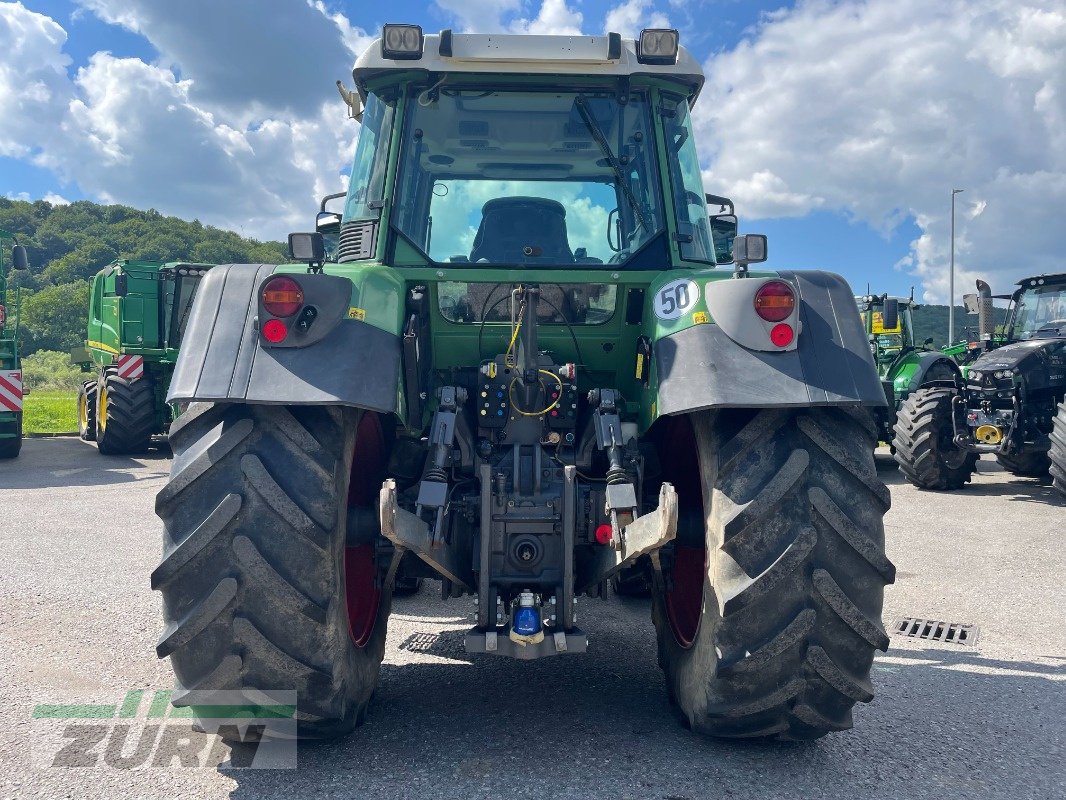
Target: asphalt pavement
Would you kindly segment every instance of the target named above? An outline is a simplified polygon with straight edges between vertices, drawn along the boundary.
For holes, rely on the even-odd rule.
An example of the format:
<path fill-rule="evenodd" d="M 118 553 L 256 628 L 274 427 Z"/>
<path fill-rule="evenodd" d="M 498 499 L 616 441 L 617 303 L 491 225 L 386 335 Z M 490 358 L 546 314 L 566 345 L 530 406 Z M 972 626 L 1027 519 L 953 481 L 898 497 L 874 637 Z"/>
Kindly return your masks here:
<path fill-rule="evenodd" d="M 299 747 L 297 769 L 237 769 L 249 754 L 211 745 L 212 737 L 186 734 L 186 753 L 204 747 L 200 759 L 160 758 L 158 729 L 185 730 L 180 721 L 163 719 L 170 667 L 154 657 L 161 617 L 159 596 L 148 587 L 160 551 L 161 526 L 153 511 L 154 494 L 164 484 L 170 463 L 165 449 L 137 458 L 100 456 L 90 444 L 60 438 L 28 440 L 18 460 L 0 463 L 0 790 L 1 797 L 630 798 L 1066 798 L 1066 505 L 1046 484 L 1010 476 L 985 459 L 971 487 L 955 494 L 919 492 L 903 482 L 885 453 L 878 455 L 882 478 L 891 486 L 893 506 L 886 520 L 889 556 L 897 566 L 897 583 L 887 591 L 884 619 L 889 628 L 901 617 L 931 618 L 976 625 L 976 645 L 949 645 L 892 637 L 892 647 L 874 662 L 874 703 L 855 708 L 855 728 L 812 743 L 749 743 L 706 740 L 681 727 L 671 710 L 657 662 L 647 601 L 582 599 L 580 623 L 590 636 L 590 652 L 529 663 L 465 654 L 461 639 L 474 611 L 468 599 L 440 602 L 438 583 L 426 582 L 418 596 L 395 600 L 381 682 L 367 724 L 343 740 Z"/>

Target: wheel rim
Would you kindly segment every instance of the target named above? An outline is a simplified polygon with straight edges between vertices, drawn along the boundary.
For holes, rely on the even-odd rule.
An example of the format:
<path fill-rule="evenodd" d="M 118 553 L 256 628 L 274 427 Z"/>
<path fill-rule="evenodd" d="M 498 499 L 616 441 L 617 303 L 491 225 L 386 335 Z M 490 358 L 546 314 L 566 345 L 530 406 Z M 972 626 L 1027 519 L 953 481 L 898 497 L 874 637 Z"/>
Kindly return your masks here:
<path fill-rule="evenodd" d="M 97 423 L 100 431 L 106 430 L 108 405 L 108 392 L 105 386 L 101 386 L 98 393 L 97 408 Z"/>
<path fill-rule="evenodd" d="M 364 647 L 370 640 L 375 630 L 381 599 L 381 590 L 377 584 L 377 568 L 374 543 L 345 547 L 344 564 L 345 594 L 350 638 L 356 647 Z M 356 446 L 353 453 L 348 490 L 348 509 L 375 507 L 378 492 L 373 487 L 375 479 L 379 490 L 385 465 L 385 447 L 380 422 L 376 414 L 365 412 L 360 420 L 356 435 Z"/>
<path fill-rule="evenodd" d="M 89 424 L 86 398 L 84 393 L 78 395 L 78 409 L 79 427 L 82 434 L 85 434 L 88 430 Z"/>
<path fill-rule="evenodd" d="M 665 610 L 675 641 L 683 648 L 691 647 L 696 638 L 701 623 L 707 561 L 705 544 L 677 541 L 674 546 L 673 566 L 668 589 L 664 594 Z M 660 443 L 660 460 L 664 467 L 664 480 L 673 484 L 678 496 L 679 519 L 699 519 L 701 535 L 705 518 L 697 447 L 690 420 L 686 416 L 671 420 L 670 426 Z"/>

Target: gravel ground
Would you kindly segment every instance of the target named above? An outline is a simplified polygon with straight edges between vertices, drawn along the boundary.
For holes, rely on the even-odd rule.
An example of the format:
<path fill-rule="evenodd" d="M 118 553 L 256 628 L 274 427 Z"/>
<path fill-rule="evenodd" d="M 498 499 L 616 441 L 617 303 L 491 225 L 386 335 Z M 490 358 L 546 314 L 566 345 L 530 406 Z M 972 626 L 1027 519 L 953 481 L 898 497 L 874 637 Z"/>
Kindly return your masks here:
<path fill-rule="evenodd" d="M 1010 477 L 986 459 L 971 487 L 957 494 L 920 493 L 902 482 L 885 453 L 878 458 L 894 499 L 887 521 L 889 553 L 899 572 L 886 597 L 885 624 L 907 615 L 979 625 L 977 646 L 930 644 L 893 637 L 891 649 L 874 663 L 875 702 L 855 710 L 856 729 L 803 745 L 706 741 L 681 727 L 670 710 L 656 660 L 647 602 L 585 600 L 579 607 L 591 652 L 534 663 L 465 655 L 461 639 L 472 609 L 466 600 L 438 601 L 438 585 L 428 581 L 418 596 L 395 601 L 381 685 L 367 724 L 342 741 L 299 748 L 297 770 L 232 769 L 239 756 L 203 737 L 206 766 L 107 767 L 102 753 L 129 732 L 124 752 L 136 764 L 138 736 L 150 727 L 147 693 L 136 718 L 121 721 L 34 719 L 39 703 L 118 704 L 130 689 L 165 690 L 170 686 L 170 669 L 153 654 L 160 625 L 159 598 L 147 586 L 159 553 L 160 525 L 151 508 L 169 468 L 165 451 L 140 458 L 103 457 L 76 439 L 27 440 L 20 459 L 0 464 L 0 687 L 0 797 L 405 797 L 660 798 L 745 797 L 1053 798 L 1066 796 L 1066 545 L 1066 506 L 1046 485 Z M 86 756 L 91 766 L 53 766 L 61 750 L 91 729 L 105 739 Z"/>

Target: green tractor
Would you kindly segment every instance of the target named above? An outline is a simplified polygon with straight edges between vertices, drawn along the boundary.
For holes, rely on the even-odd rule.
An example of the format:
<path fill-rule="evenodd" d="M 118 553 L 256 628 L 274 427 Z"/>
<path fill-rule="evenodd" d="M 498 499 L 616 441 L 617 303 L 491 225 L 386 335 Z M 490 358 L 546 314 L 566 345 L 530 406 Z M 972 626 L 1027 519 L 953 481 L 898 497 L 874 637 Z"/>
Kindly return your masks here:
<path fill-rule="evenodd" d="M 190 405 L 170 429 L 173 469 L 155 504 L 164 525 L 164 552 L 151 584 L 162 593 L 165 626 L 157 647 L 177 676 L 173 700 L 208 725 L 218 693 L 261 704 L 271 690 L 296 691 L 299 735 L 311 738 L 341 735 L 362 721 L 379 676 L 396 570 L 405 556 L 441 584 L 442 598 L 472 597 L 477 618 L 465 635 L 465 650 L 485 658 L 580 658 L 589 641 L 578 620 L 597 614 L 581 598 L 606 596 L 613 575 L 646 563 L 659 655 L 669 697 L 693 729 L 713 736 L 811 739 L 852 726 L 852 705 L 870 699 L 873 654 L 890 643 L 880 619 L 884 586 L 895 578 L 885 553 L 883 519 L 891 499 L 875 468 L 876 411 L 887 405 L 849 285 L 839 276 L 817 271 L 752 271 L 766 256 L 766 237 L 736 235 L 737 223 L 704 195 L 690 112 L 705 78 L 669 30 L 644 30 L 639 39 L 461 34 L 390 25 L 356 62 L 347 103 L 362 125 L 345 206 L 317 232 L 289 235 L 292 265 L 225 264 L 211 269 L 197 293 L 168 398 Z M 323 234 L 337 235 L 331 261 Z"/>
<path fill-rule="evenodd" d="M 980 354 L 963 367 L 963 375 L 951 381 L 932 381 L 915 393 L 900 407 L 895 428 L 895 457 L 908 480 L 920 489 L 955 490 L 970 482 L 981 454 L 992 454 L 1008 472 L 1021 477 L 1051 478 L 1056 489 L 1066 496 L 1066 274 L 1050 274 L 1024 279 L 1012 295 L 1003 337 L 995 337 L 991 288 L 983 281 L 977 281 L 978 293 L 965 298 L 970 311 L 978 314 L 981 346 Z"/>
<path fill-rule="evenodd" d="M 154 435 L 166 433 L 177 410 L 165 401 L 196 288 L 211 265 L 119 260 L 104 268 L 92 278 L 86 345 L 71 352 L 72 361 L 94 376 L 82 384 L 77 397 L 80 438 L 95 442 L 101 454 L 132 454 L 146 451 Z"/>
<path fill-rule="evenodd" d="M 20 289 L 10 290 L 8 286 L 9 269 L 23 270 L 28 268 L 28 258 L 26 248 L 18 244 L 15 235 L 0 229 L 0 459 L 9 459 L 18 456 L 22 443 L 23 392 L 23 378 L 17 338 L 19 327 Z M 12 246 L 10 261 L 5 261 L 5 252 L 9 242 Z"/>
<path fill-rule="evenodd" d="M 880 441 L 892 442 L 896 411 L 908 396 L 926 382 L 934 380 L 952 380 L 961 373 L 954 360 L 945 353 L 929 349 L 933 339 L 927 339 L 919 348 L 914 340 L 913 313 L 920 308 L 911 298 L 890 297 L 886 295 L 867 295 L 855 297 L 889 406 L 876 414 L 880 429 Z"/>

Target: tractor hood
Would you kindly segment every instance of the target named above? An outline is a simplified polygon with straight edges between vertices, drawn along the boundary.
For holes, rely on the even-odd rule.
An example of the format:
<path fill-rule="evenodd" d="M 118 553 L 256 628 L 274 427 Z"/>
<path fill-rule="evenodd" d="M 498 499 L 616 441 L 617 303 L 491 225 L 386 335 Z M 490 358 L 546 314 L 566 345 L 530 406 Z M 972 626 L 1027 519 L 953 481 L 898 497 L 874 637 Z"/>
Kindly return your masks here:
<path fill-rule="evenodd" d="M 984 374 L 1007 370 L 1021 374 L 1026 384 L 1031 390 L 1060 385 L 1066 380 L 1066 339 L 1037 339 L 1013 343 L 981 355 L 968 369 L 971 376 L 976 372 Z"/>

